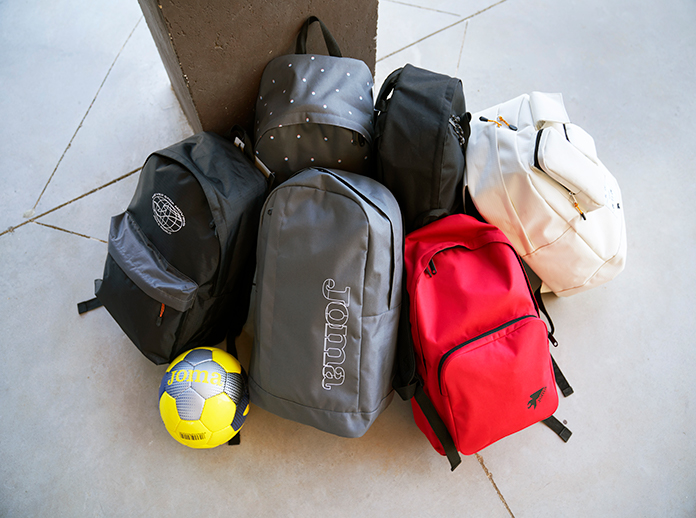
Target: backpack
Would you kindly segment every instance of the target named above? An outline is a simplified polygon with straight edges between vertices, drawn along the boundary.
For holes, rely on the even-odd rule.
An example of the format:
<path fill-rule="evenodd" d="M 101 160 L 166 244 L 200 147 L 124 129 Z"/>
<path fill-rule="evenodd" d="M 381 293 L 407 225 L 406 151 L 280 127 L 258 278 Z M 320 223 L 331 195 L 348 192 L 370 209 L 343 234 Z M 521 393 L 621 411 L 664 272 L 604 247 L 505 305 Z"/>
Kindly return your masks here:
<path fill-rule="evenodd" d="M 558 407 L 555 365 L 549 351 L 549 335 L 546 325 L 539 315 L 539 309 L 520 259 L 503 233 L 495 227 L 467 215 L 457 214 L 436 221 L 406 236 L 404 256 L 408 310 L 402 313 L 398 375 L 393 384 L 403 399 L 411 399 L 416 424 L 439 453 L 447 456 L 453 471 L 460 462 L 458 451 L 468 456 L 503 438 L 542 420 L 566 442 L 572 433 L 552 415 Z M 573 391 L 558 369 L 559 386 L 567 396 Z"/>
<path fill-rule="evenodd" d="M 246 154 L 227 139 L 213 133 L 202 132 L 150 155 L 143 166 L 135 193 L 126 211 L 112 218 L 103 279 L 95 281 L 95 299 L 78 304 L 80 314 L 103 304 L 125 333 L 142 353 L 155 364 L 168 363 L 184 351 L 221 342 L 227 334 L 238 336 L 246 320 L 254 272 L 254 256 L 260 211 L 267 189 L 266 177 L 254 166 L 250 146 Z"/>
<path fill-rule="evenodd" d="M 439 74 L 408 65 L 396 70 L 384 81 L 376 100 L 375 115 L 376 179 L 390 189 L 402 208 L 405 228 L 407 233 L 443 216 L 463 211 L 462 192 L 470 115 L 466 110 L 462 83 L 460 79 Z"/>
<path fill-rule="evenodd" d="M 320 167 L 333 168 L 368 175 L 372 173 L 373 109 L 372 85 L 373 79 L 369 67 L 361 60 L 343 57 L 337 43 L 325 25 L 313 15 L 306 20 L 297 38 L 295 54 L 272 59 L 263 71 L 256 107 L 255 148 L 259 157 L 276 175 L 277 182 L 282 183 L 294 173 L 307 167 Z M 309 26 L 315 22 L 319 22 L 330 55 L 308 55 L 305 50 Z"/>
<path fill-rule="evenodd" d="M 273 190 L 264 204 L 258 239 L 255 317 L 255 336 L 249 368 L 250 397 L 254 404 L 281 417 L 302 423 L 344 437 L 361 437 L 393 398 L 392 384 L 401 296 L 402 254 L 403 233 L 399 208 L 391 193 L 382 185 L 367 177 L 337 170 L 310 168 L 299 173 Z"/>
<path fill-rule="evenodd" d="M 522 258 L 543 282 L 542 291 L 567 296 L 584 291 L 611 280 L 623 270 L 626 257 L 626 232 L 621 192 L 616 180 L 598 158 L 594 141 L 581 127 L 570 123 L 561 95 L 532 92 L 474 114 L 467 156 L 467 185 L 473 204 L 484 219 L 504 232 Z"/>

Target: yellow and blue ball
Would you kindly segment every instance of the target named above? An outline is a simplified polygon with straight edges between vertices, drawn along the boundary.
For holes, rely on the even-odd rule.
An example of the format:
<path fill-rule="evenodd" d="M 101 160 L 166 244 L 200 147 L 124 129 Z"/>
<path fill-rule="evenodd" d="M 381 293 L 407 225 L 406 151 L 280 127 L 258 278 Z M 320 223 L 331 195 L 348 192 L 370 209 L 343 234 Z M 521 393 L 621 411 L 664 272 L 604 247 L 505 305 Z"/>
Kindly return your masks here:
<path fill-rule="evenodd" d="M 161 416 L 166 428 L 172 437 L 182 444 L 197 449 L 212 448 L 227 442 L 238 433 L 244 423 L 249 410 L 249 398 L 246 373 L 237 359 L 223 350 L 212 347 L 201 347 L 183 353 L 174 360 L 166 371 L 159 388 L 159 407 Z"/>

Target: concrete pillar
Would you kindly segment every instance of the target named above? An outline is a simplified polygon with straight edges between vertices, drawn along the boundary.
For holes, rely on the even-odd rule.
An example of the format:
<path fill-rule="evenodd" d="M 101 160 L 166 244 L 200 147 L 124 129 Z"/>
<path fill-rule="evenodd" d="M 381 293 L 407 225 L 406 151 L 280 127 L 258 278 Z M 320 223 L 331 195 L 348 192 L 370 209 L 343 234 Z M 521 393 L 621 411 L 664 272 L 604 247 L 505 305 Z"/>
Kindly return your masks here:
<path fill-rule="evenodd" d="M 189 2 L 181 0 L 138 0 L 182 108 L 194 130 L 223 132 L 234 124 L 241 124 L 248 132 L 252 132 L 255 102 L 262 73 L 267 63 L 273 58 L 294 52 L 296 35 L 304 22 L 311 14 L 319 17 L 327 26 L 337 41 L 344 56 L 363 60 L 374 73 L 376 56 L 377 0 L 353 0 L 349 2 L 333 2 L 325 0 L 261 0 L 249 1 L 209 0 L 202 2 Z M 317 23 L 310 27 L 307 52 L 328 54 Z"/>

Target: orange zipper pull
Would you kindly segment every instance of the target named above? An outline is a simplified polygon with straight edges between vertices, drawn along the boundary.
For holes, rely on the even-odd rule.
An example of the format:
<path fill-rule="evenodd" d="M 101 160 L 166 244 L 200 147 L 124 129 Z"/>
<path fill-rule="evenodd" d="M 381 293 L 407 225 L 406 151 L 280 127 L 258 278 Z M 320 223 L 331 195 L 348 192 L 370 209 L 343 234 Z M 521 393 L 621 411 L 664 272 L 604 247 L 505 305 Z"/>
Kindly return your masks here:
<path fill-rule="evenodd" d="M 498 116 L 498 120 L 505 124 L 510 129 L 514 131 L 517 131 L 518 128 L 516 126 L 512 125 L 509 124 L 502 116 Z"/>
<path fill-rule="evenodd" d="M 486 117 L 482 116 L 480 116 L 479 119 L 480 121 L 485 122 L 489 122 L 493 123 L 497 125 L 497 127 L 501 127 L 501 123 L 495 120 L 487 119 Z"/>
<path fill-rule="evenodd" d="M 585 220 L 587 219 L 584 212 L 580 206 L 579 205 L 575 197 L 574 193 L 570 192 L 570 197 L 574 207 L 579 213 L 584 221 Z"/>
<path fill-rule="evenodd" d="M 158 327 L 161 325 L 164 311 L 165 309 L 165 304 L 163 303 L 162 302 L 160 310 L 159 315 L 156 321 L 156 326 Z"/>

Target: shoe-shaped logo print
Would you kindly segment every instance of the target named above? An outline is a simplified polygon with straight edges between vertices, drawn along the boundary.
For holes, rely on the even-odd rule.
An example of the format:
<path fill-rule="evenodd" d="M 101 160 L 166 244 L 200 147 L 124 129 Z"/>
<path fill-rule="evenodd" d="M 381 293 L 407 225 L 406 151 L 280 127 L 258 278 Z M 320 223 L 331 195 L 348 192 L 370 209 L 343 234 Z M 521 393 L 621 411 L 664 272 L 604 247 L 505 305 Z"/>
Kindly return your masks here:
<path fill-rule="evenodd" d="M 530 400 L 528 403 L 528 409 L 532 408 L 536 409 L 537 405 L 537 401 L 538 403 L 542 398 L 546 390 L 546 387 L 543 387 L 543 388 L 534 393 L 530 395 Z"/>

